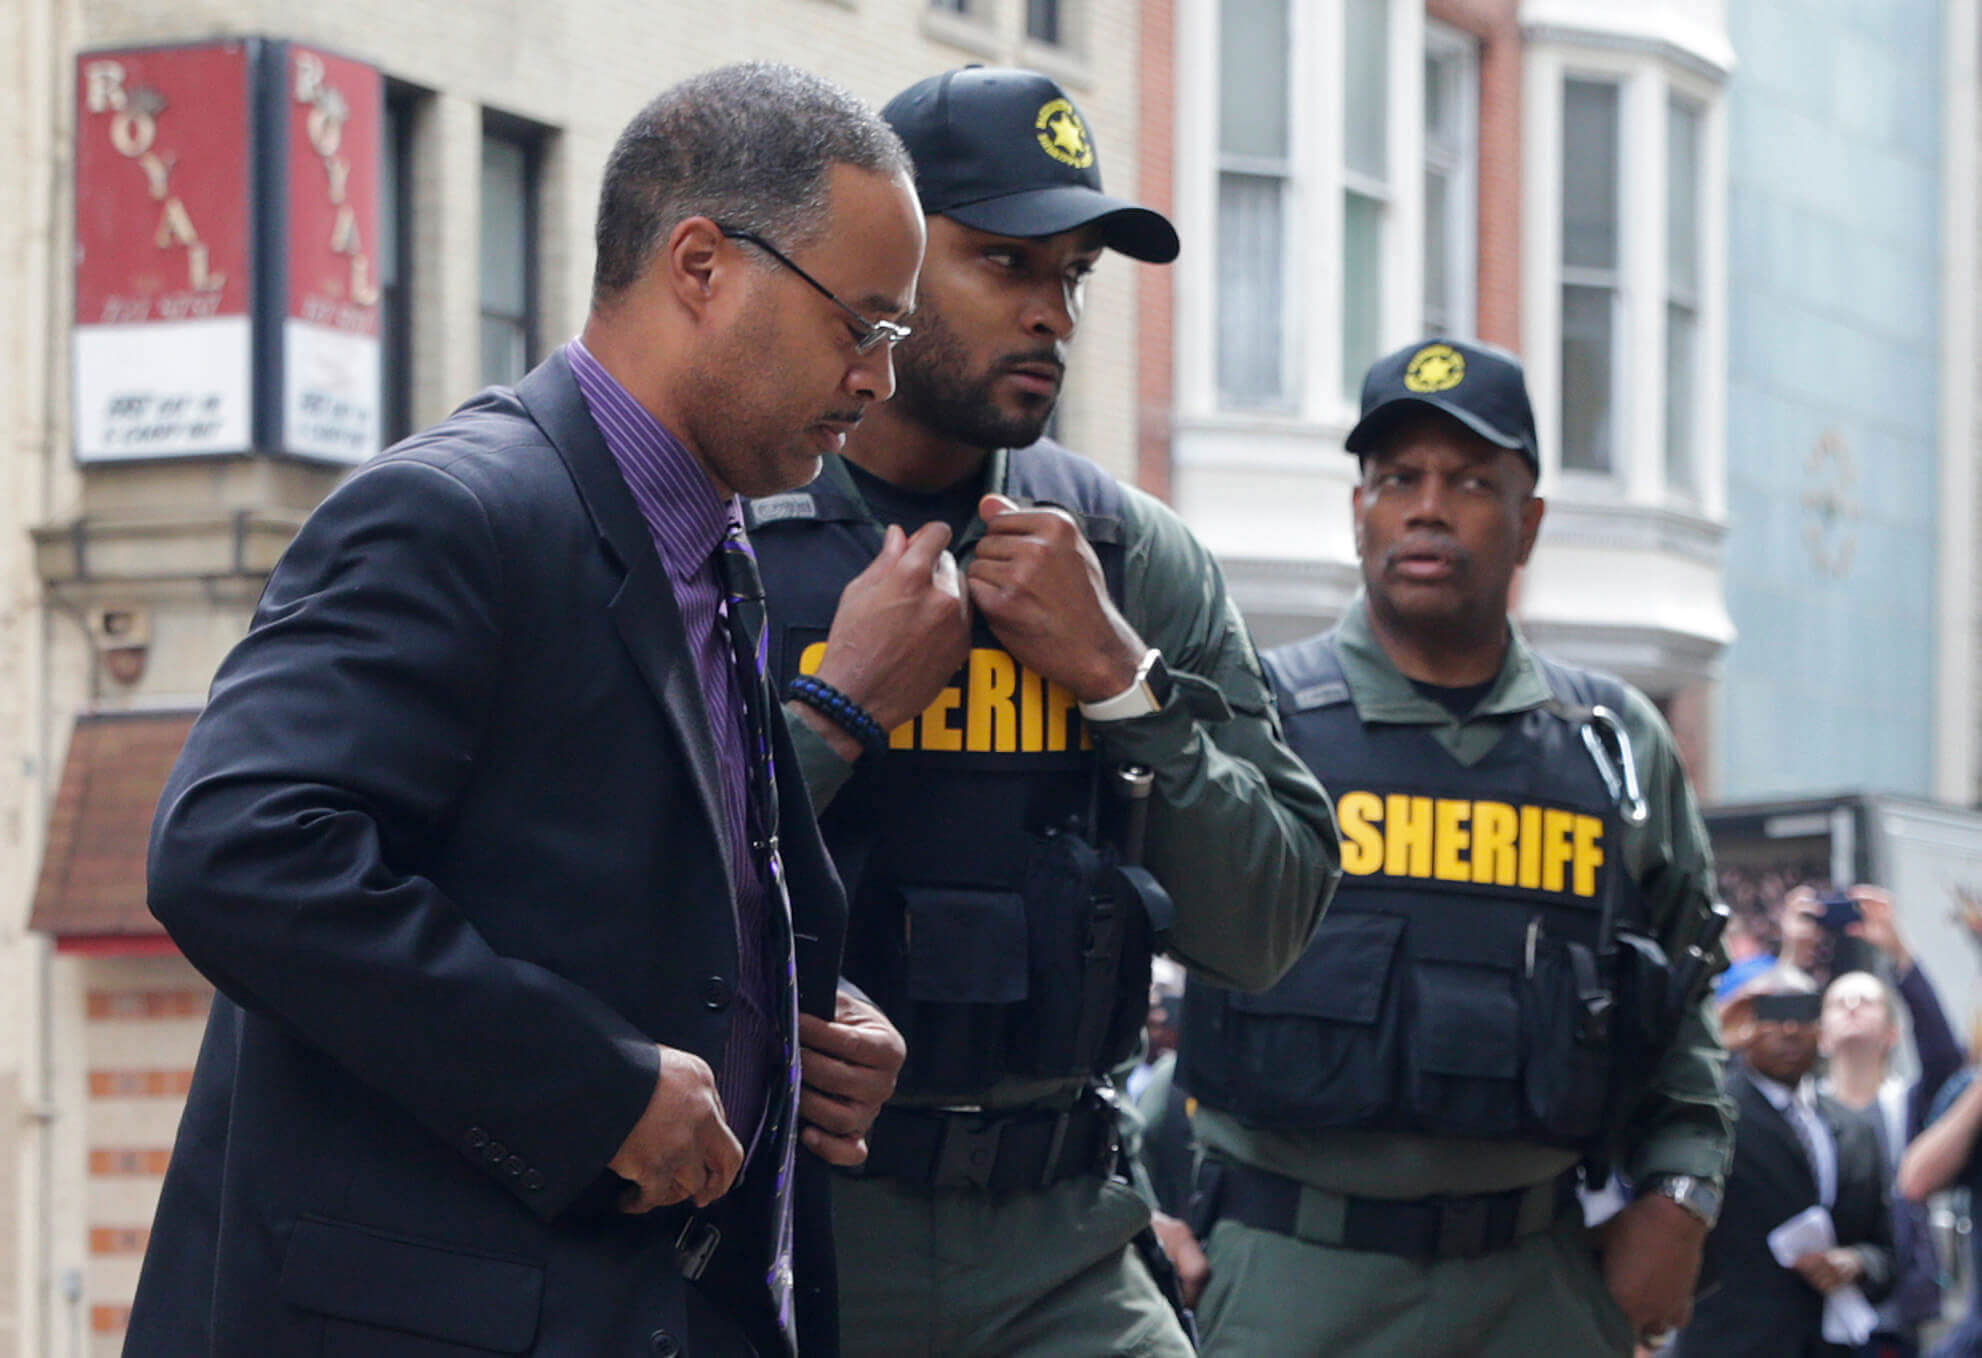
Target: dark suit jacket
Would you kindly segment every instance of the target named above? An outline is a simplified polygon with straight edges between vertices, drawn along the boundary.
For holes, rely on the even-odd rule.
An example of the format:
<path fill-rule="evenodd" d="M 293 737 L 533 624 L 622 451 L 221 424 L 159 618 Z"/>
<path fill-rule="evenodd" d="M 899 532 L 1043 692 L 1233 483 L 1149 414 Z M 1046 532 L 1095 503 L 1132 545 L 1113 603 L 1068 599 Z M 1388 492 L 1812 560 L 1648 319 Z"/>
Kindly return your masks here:
<path fill-rule="evenodd" d="M 724 1241 L 704 1286 L 687 1287 L 673 1258 L 680 1208 L 631 1219 L 615 1213 L 608 1161 L 645 1108 L 657 1078 L 656 1042 L 694 1052 L 720 1070 L 738 966 L 727 855 L 719 849 L 715 751 L 698 680 L 662 561 L 560 354 L 510 391 L 496 388 L 359 471 L 315 512 L 271 577 L 249 635 L 226 660 L 160 803 L 151 850 L 151 908 L 219 991 L 156 1219 L 129 1331 L 131 1354 L 391 1355 L 731 1353 L 739 1325 L 761 1346 L 776 1342 L 765 1283 L 773 1146 L 759 1147 L 750 1176 L 714 1210 Z M 780 721 L 772 723 L 805 1007 L 830 1014 L 845 909 Z M 831 1259 L 821 1165 L 801 1154 L 800 1299 L 807 1355 L 832 1351 L 837 1324 L 815 1266 Z"/>
<path fill-rule="evenodd" d="M 1727 1180 L 1723 1211 L 1706 1244 L 1706 1272 L 1719 1286 L 1698 1301 L 1693 1318 L 1670 1351 L 1681 1358 L 1797 1358 L 1807 1355 L 1849 1354 L 1849 1349 L 1825 1344 L 1820 1331 L 1824 1297 L 1793 1271 L 1780 1266 L 1768 1249 L 1767 1234 L 1787 1219 L 1817 1203 L 1819 1186 L 1793 1129 L 1751 1079 L 1739 1058 L 1729 1065 L 1726 1085 L 1738 1108 L 1733 1165 Z M 1864 1117 L 1821 1095 L 1818 1109 L 1837 1146 L 1838 1186 L 1832 1213 L 1839 1244 L 1856 1249 L 1866 1268 L 1860 1289 L 1875 1304 L 1891 1289 L 1893 1274 L 1892 1240 L 1884 1167 L 1875 1129 Z"/>

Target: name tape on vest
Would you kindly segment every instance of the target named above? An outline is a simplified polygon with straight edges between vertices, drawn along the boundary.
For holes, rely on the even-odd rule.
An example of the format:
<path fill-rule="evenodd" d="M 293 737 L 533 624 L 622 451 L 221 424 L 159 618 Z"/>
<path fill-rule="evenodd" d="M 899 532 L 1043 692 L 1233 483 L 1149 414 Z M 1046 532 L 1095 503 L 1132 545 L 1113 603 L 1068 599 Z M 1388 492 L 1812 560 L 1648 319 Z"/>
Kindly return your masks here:
<path fill-rule="evenodd" d="M 890 733 L 890 749 L 928 752 L 1037 754 L 1091 749 L 1092 740 L 1072 691 L 1018 663 L 1009 653 L 995 648 L 973 647 L 963 668 L 918 717 L 899 725 Z M 822 641 L 807 645 L 799 657 L 799 673 L 815 674 L 827 645 Z"/>
<path fill-rule="evenodd" d="M 1606 861 L 1602 818 L 1552 806 L 1357 790 L 1341 794 L 1336 803 L 1342 838 L 1342 866 L 1347 875 L 1490 885 L 1590 898 L 1597 896 L 1600 870 Z"/>

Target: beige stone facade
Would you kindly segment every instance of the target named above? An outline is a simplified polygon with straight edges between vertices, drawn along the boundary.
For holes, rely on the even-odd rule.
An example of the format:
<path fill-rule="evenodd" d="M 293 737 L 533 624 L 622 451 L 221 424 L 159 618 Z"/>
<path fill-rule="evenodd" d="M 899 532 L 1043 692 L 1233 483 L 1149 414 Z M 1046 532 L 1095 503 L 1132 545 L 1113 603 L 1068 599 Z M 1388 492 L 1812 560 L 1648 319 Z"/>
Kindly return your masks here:
<path fill-rule="evenodd" d="M 877 103 L 918 76 L 970 61 L 1032 64 L 1061 78 L 1088 115 L 1112 192 L 1137 192 L 1139 8 L 1132 0 L 1064 0 L 1059 46 L 1028 40 L 1025 0 L 970 0 L 961 16 L 919 0 L 739 0 L 724 6 L 627 0 L 362 0 L 339 7 L 270 0 L 19 0 L 0 9 L 0 295 L 7 323 L 0 345 L 0 895 L 0 1355 L 66 1358 L 115 1353 L 209 994 L 204 982 L 171 950 L 139 939 L 62 943 L 30 927 L 78 716 L 195 709 L 216 664 L 244 628 L 268 567 L 340 470 L 301 462 L 235 457 L 78 468 L 70 455 L 68 364 L 72 276 L 74 54 L 85 49 L 262 35 L 318 45 L 379 66 L 410 110 L 410 411 L 415 427 L 438 417 L 479 386 L 481 145 L 485 113 L 543 130 L 537 194 L 538 355 L 578 329 L 589 286 L 591 218 L 599 168 L 618 127 L 656 90 L 695 70 L 742 57 L 788 60 L 830 76 Z M 1096 276 L 1063 411 L 1060 436 L 1124 476 L 1136 465 L 1136 271 L 1112 257 Z M 66 828 L 60 877 L 138 899 L 130 844 L 75 843 Z M 105 609 L 135 618 L 147 639 L 141 657 L 108 662 L 101 626 Z"/>

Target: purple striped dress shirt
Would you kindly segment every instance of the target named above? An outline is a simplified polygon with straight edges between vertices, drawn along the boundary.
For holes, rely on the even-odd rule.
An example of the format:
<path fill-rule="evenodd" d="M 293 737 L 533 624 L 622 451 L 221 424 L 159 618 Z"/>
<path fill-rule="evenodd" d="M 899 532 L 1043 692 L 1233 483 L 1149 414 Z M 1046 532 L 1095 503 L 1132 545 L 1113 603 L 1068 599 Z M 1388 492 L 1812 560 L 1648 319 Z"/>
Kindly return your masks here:
<path fill-rule="evenodd" d="M 720 766 L 724 840 L 738 894 L 735 904 L 739 965 L 735 1010 L 717 1086 L 729 1125 L 749 1150 L 766 1106 L 767 1082 L 779 1044 L 771 1017 L 773 991 L 766 955 L 767 884 L 749 842 L 746 713 L 724 615 L 724 595 L 715 555 L 741 508 L 734 498 L 721 499 L 697 459 L 574 338 L 565 351 L 583 397 L 641 513 L 669 577 L 693 655 L 715 741 Z"/>

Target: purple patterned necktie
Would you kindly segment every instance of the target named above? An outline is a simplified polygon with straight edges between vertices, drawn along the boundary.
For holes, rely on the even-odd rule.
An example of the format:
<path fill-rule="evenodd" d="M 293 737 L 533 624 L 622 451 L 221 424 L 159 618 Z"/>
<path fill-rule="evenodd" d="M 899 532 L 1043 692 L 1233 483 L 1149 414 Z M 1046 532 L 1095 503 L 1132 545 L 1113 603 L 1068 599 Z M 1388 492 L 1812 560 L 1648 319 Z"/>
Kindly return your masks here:
<path fill-rule="evenodd" d="M 787 1087 L 768 1096 L 764 1134 L 779 1156 L 773 1195 L 773 1252 L 767 1280 L 786 1341 L 796 1353 L 792 1260 L 792 1185 L 797 1137 L 796 1126 L 801 1077 L 797 1031 L 797 985 L 789 900 L 778 847 L 778 812 L 768 726 L 772 713 L 766 677 L 764 592 L 754 553 L 740 525 L 733 522 L 716 555 L 726 595 L 726 618 L 747 720 L 746 742 L 749 771 L 749 831 L 753 856 L 766 875 L 764 945 L 770 958 L 769 975 L 782 981 L 781 993 L 774 998 Z"/>

